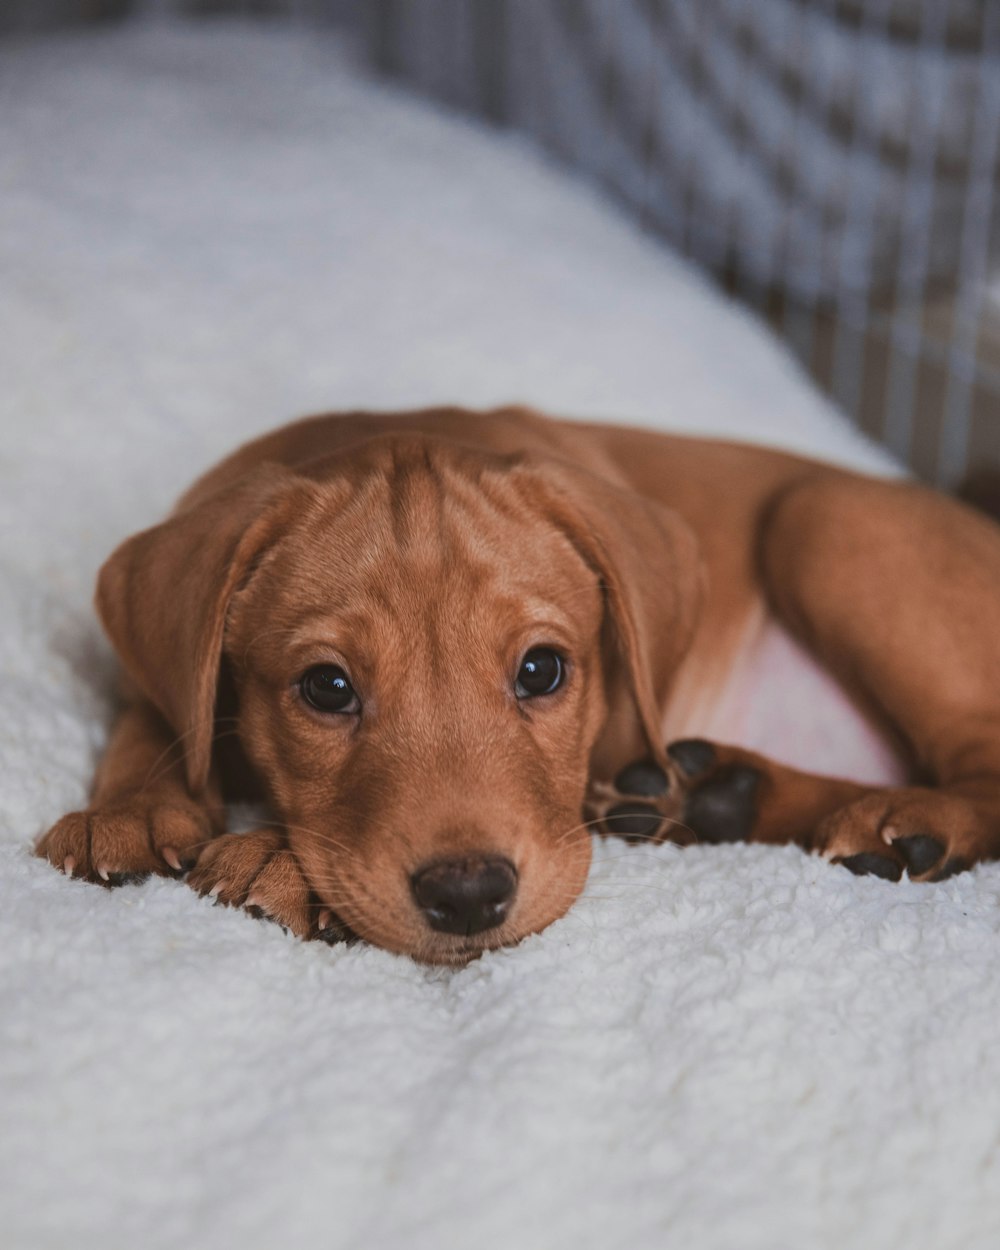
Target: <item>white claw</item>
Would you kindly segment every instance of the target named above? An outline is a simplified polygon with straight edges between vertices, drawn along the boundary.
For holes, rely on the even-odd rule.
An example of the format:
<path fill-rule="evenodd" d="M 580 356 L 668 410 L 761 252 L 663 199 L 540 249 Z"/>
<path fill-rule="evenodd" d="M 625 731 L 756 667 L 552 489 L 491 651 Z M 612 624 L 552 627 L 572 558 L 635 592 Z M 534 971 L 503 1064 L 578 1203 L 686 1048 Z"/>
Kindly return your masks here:
<path fill-rule="evenodd" d="M 208 892 L 208 896 L 216 900 L 222 890 L 227 886 L 228 882 L 224 880 L 219 880 Z"/>
<path fill-rule="evenodd" d="M 248 909 L 255 907 L 259 908 L 263 911 L 267 911 L 262 899 L 260 896 L 254 894 L 248 897 L 243 906 Z"/>
<path fill-rule="evenodd" d="M 182 871 L 182 865 L 175 849 L 171 847 L 164 847 L 161 852 L 163 858 L 170 867 L 176 871 Z"/>
<path fill-rule="evenodd" d="M 107 866 L 103 864 L 97 866 L 98 875 L 106 882 L 108 881 L 110 875 Z"/>
<path fill-rule="evenodd" d="M 318 930 L 322 931 L 329 927 L 332 917 L 330 910 L 324 909 L 319 913 L 317 922 Z"/>
<path fill-rule="evenodd" d="M 76 861 L 74 855 L 67 855 L 64 860 L 63 867 L 63 872 L 70 876 L 73 876 L 76 865 Z"/>

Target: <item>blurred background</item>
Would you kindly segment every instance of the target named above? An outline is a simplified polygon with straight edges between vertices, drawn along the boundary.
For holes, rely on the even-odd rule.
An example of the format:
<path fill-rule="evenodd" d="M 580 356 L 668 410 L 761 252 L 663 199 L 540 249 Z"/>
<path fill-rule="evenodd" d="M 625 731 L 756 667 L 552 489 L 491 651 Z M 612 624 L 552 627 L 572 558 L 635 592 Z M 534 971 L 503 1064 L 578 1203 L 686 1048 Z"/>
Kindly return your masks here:
<path fill-rule="evenodd" d="M 1000 4 L 993 0 L 0 0 L 0 36 L 12 40 L 71 25 L 237 16 L 350 30 L 371 70 L 454 107 L 526 134 L 562 163 L 605 189 L 650 232 L 695 262 L 728 292 L 757 311 L 846 415 L 931 482 L 951 487 L 974 471 L 1000 466 L 1000 194 Z"/>

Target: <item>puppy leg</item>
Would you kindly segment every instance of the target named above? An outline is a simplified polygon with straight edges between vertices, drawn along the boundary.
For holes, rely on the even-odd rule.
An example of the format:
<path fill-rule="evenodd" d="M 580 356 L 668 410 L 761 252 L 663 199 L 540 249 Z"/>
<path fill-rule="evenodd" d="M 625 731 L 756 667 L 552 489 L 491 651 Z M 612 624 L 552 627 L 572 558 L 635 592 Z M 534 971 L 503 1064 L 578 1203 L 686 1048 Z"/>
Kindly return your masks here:
<path fill-rule="evenodd" d="M 262 830 L 243 834 L 223 835 L 205 847 L 187 883 L 201 895 L 209 895 L 224 905 L 243 907 L 253 915 L 271 920 L 304 939 L 318 938 L 331 943 L 349 937 L 348 932 L 333 913 L 322 904 L 309 885 L 282 831 Z"/>
<path fill-rule="evenodd" d="M 750 841 L 771 844 L 795 843 L 807 850 L 813 850 L 856 873 L 899 880 L 905 870 L 912 879 L 940 880 L 969 865 L 958 857 L 946 857 L 946 844 L 920 831 L 941 797 L 935 791 L 884 789 L 798 771 L 746 750 L 698 739 L 675 742 L 666 748 L 671 764 L 667 773 L 648 760 L 640 761 L 623 770 L 613 785 L 594 785 L 589 806 L 601 832 L 634 841 L 673 841 L 681 844 Z M 903 796 L 919 799 L 920 829 L 897 820 Z M 949 801 L 949 811 L 936 814 L 942 828 L 956 815 Z"/>
<path fill-rule="evenodd" d="M 192 799 L 185 784 L 182 745 L 150 705 L 139 701 L 124 712 L 115 728 L 95 780 L 90 806 L 84 811 L 67 814 L 39 840 L 35 852 L 68 874 L 114 886 L 152 874 L 174 875 L 193 865 L 199 851 L 223 824 L 222 804 L 212 783 L 202 803 Z"/>
<path fill-rule="evenodd" d="M 860 860 L 881 875 L 892 875 L 901 858 L 911 857 L 916 875 L 941 877 L 1000 851 L 1000 528 L 955 502 L 913 485 L 881 482 L 829 473 L 799 483 L 778 497 L 761 531 L 760 568 L 773 609 L 826 666 L 894 726 L 910 748 L 922 784 L 865 793 L 821 819 L 810 845 L 832 858 Z"/>
<path fill-rule="evenodd" d="M 750 840 L 769 843 L 796 842 L 809 848 L 819 825 L 829 814 L 871 793 L 873 788 L 834 778 L 803 773 L 750 751 L 700 739 L 674 741 L 667 747 L 668 771 L 645 759 L 626 767 L 611 785 L 592 785 L 589 805 L 603 832 L 631 840 L 669 840 L 681 843 L 719 843 Z"/>

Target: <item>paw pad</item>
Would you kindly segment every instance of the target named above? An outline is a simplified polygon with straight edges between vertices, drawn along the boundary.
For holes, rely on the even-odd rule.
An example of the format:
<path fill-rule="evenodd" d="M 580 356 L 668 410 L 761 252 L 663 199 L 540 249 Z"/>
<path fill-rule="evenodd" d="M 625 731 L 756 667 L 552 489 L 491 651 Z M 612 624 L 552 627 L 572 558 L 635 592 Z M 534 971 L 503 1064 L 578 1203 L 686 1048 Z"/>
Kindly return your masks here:
<path fill-rule="evenodd" d="M 629 765 L 616 777 L 614 784 L 617 790 L 625 794 L 653 797 L 657 797 L 665 793 L 669 787 L 669 780 L 661 768 L 650 760 L 641 760 Z"/>
<path fill-rule="evenodd" d="M 871 875 L 896 882 L 900 880 L 902 873 L 902 865 L 888 857 L 868 852 L 864 852 L 855 855 L 834 860 L 855 875 Z"/>
<path fill-rule="evenodd" d="M 661 815 L 653 807 L 639 803 L 624 803 L 611 808 L 604 816 L 605 829 L 609 834 L 624 838 L 629 841 L 639 841 L 655 837 L 659 832 L 662 821 Z"/>
<path fill-rule="evenodd" d="M 971 866 L 967 860 L 957 857 L 952 857 L 946 861 L 944 865 L 935 873 L 931 880 L 935 882 L 943 881 L 957 874 L 968 870 Z"/>
<path fill-rule="evenodd" d="M 944 853 L 944 847 L 940 841 L 928 835 L 918 834 L 895 839 L 891 845 L 902 857 L 910 876 L 919 876 L 925 874 L 941 859 Z"/>
<path fill-rule="evenodd" d="M 109 872 L 106 876 L 98 870 L 101 879 L 98 883 L 110 889 L 127 885 L 140 884 L 146 881 L 152 873 L 144 871 L 116 872 Z"/>
<path fill-rule="evenodd" d="M 702 739 L 687 739 L 673 742 L 667 746 L 667 754 L 680 771 L 687 777 L 693 777 L 705 772 L 715 764 L 717 756 L 716 749 L 712 743 Z"/>
<path fill-rule="evenodd" d="M 357 940 L 353 933 L 336 914 L 325 908 L 319 913 L 315 938 L 331 946 L 344 942 L 351 943 Z"/>
<path fill-rule="evenodd" d="M 756 818 L 756 793 L 760 778 L 759 770 L 745 765 L 730 765 L 720 769 L 690 791 L 684 810 L 683 822 L 692 828 L 701 841 L 714 844 L 747 840 L 751 836 Z"/>

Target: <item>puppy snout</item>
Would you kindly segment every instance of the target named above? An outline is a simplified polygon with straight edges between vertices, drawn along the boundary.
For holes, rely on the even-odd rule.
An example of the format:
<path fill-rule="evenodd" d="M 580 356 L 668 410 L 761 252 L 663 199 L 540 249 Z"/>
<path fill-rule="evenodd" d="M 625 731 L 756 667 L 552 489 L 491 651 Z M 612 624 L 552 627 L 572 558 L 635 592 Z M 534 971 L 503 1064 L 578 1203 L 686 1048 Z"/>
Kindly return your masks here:
<path fill-rule="evenodd" d="M 417 871 L 410 879 L 415 899 L 433 929 L 441 932 L 468 936 L 499 926 L 508 915 L 517 887 L 517 874 L 513 864 L 507 859 L 495 855 L 439 860 Z"/>

